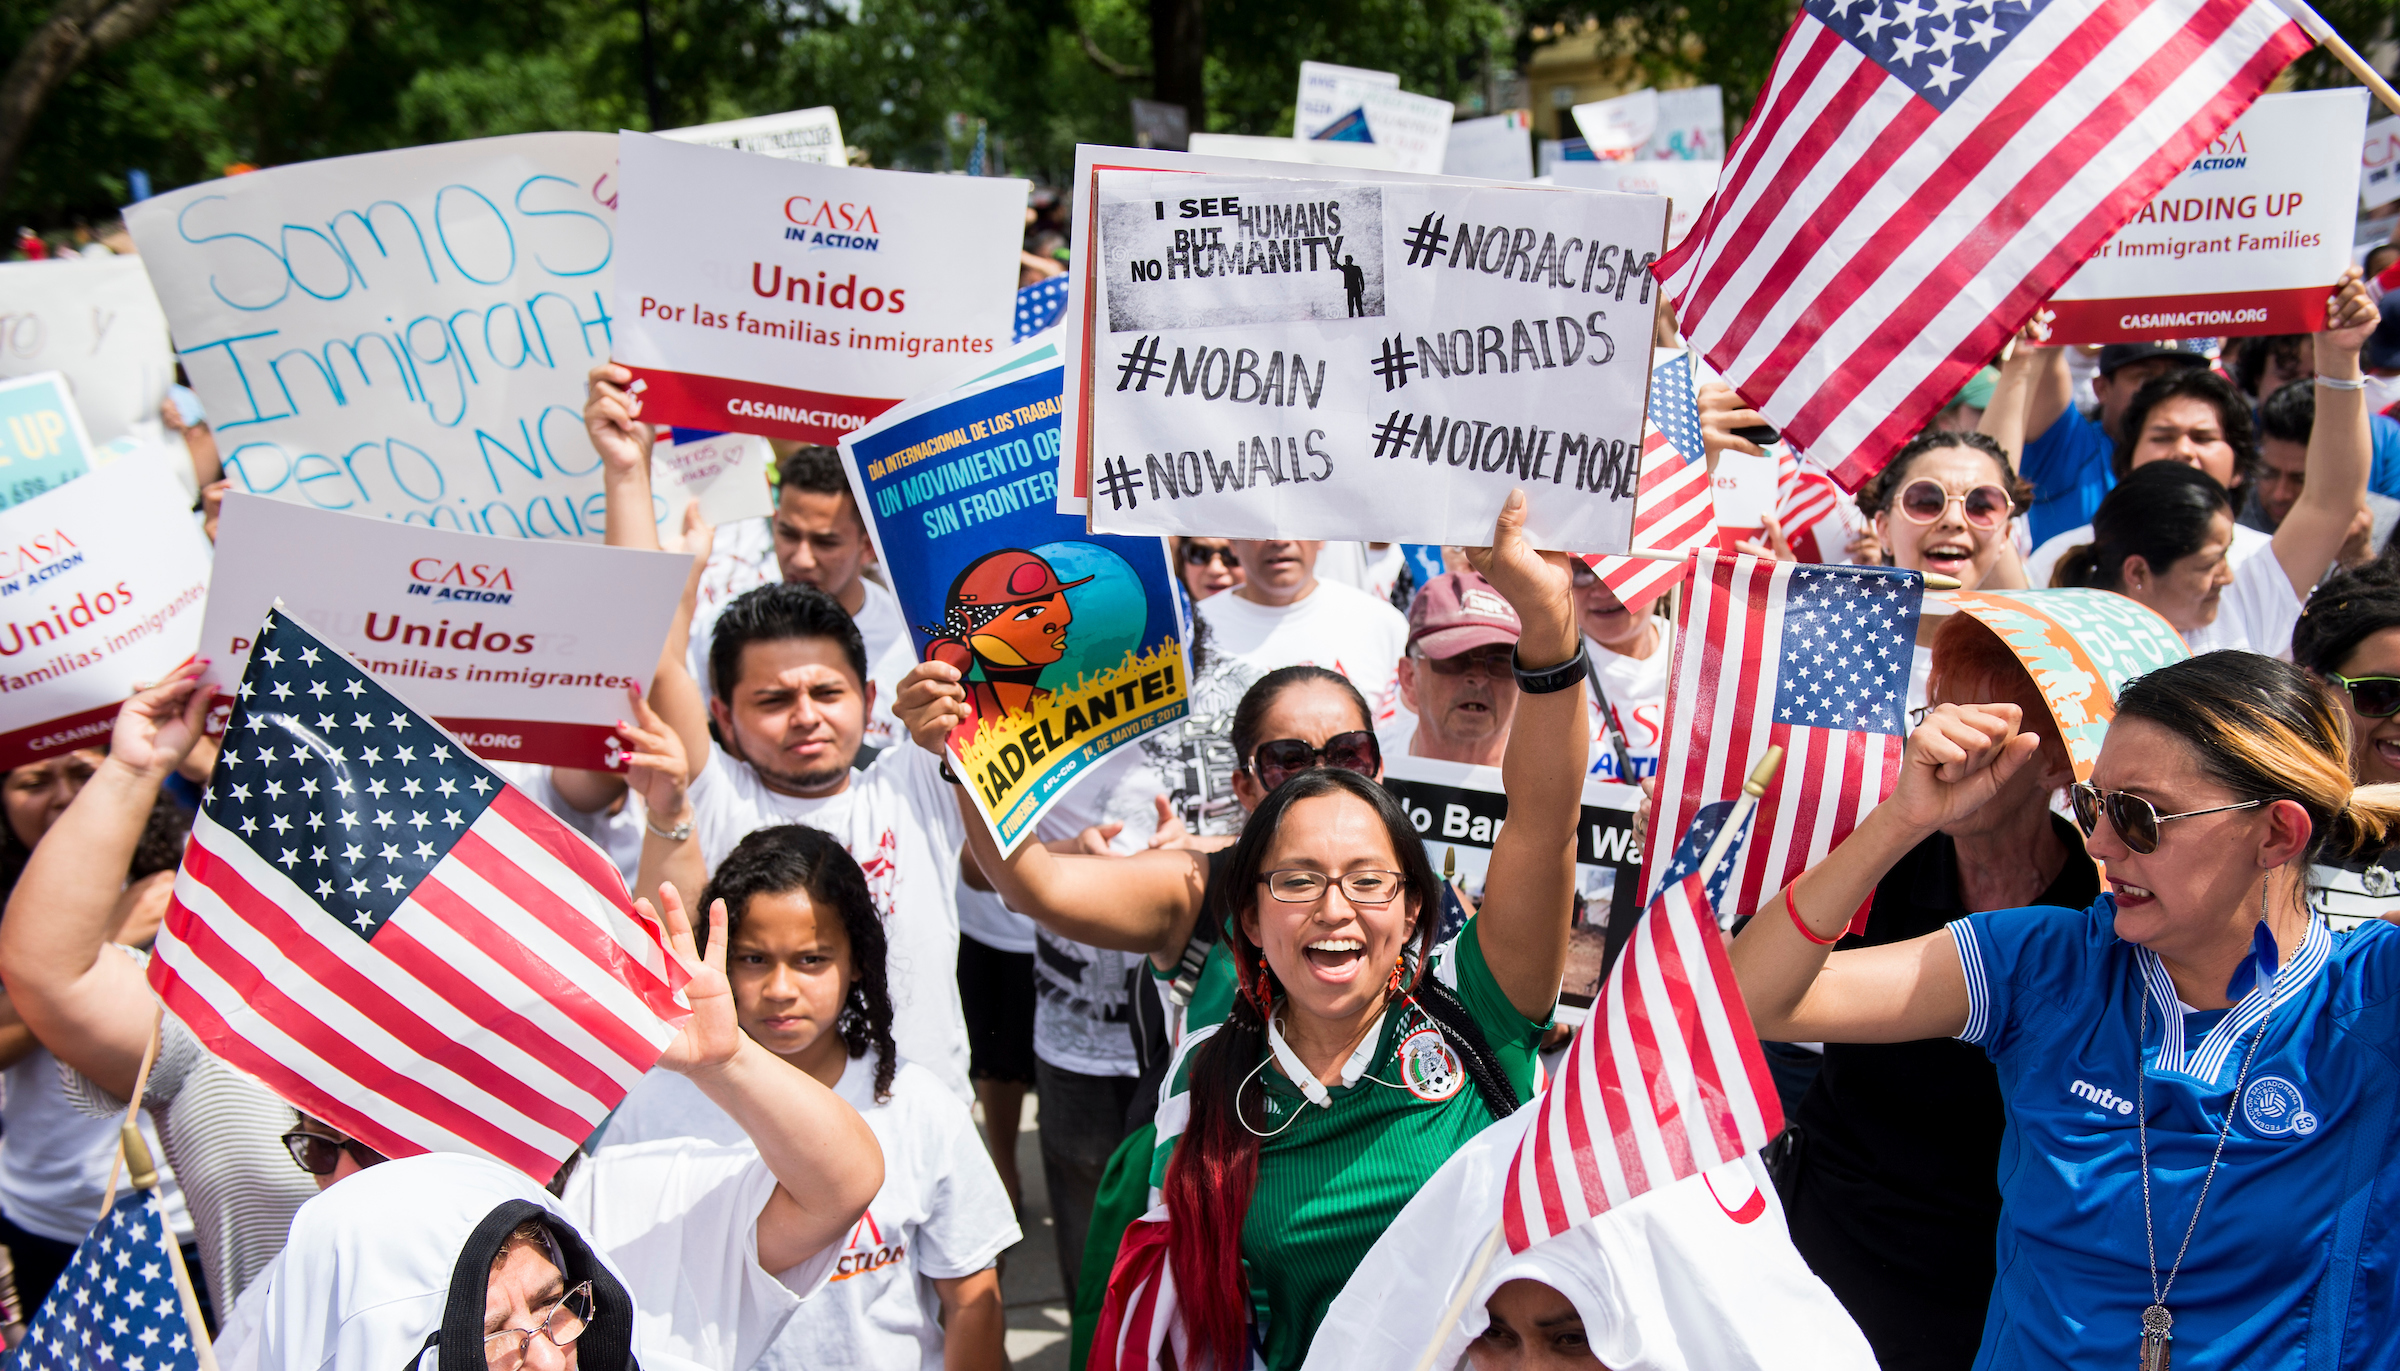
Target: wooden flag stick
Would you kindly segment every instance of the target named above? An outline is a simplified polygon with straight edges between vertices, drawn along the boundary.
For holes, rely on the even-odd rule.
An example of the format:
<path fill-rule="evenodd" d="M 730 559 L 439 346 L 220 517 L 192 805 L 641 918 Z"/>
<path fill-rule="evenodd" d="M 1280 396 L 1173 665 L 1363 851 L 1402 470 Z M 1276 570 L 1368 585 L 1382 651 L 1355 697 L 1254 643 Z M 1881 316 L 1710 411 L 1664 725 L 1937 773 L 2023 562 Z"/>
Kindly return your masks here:
<path fill-rule="evenodd" d="M 160 1223 L 162 1239 L 193 1342 L 201 1371 L 219 1371 L 189 1272 L 173 1233 L 166 1223 L 164 1209 L 160 1207 L 154 1211 Z M 137 1126 L 129 1121 L 121 1127 L 120 1157 L 127 1165 L 129 1183 L 139 1190 L 154 1190 L 159 1180 L 144 1140 Z"/>
<path fill-rule="evenodd" d="M 2395 114 L 2400 114 L 2400 93 L 2379 73 L 2304 0 L 2278 0 L 2278 4 L 2321 46 L 2329 51 L 2381 100 L 2384 105 Z"/>
<path fill-rule="evenodd" d="M 1640 549 L 1636 548 L 1622 553 L 1600 554 L 1594 555 L 1621 556 L 1647 560 L 1669 562 L 1683 562 L 1690 554 L 1660 549 Z M 1927 589 L 1948 591 L 1963 589 L 1963 583 L 1952 577 L 1938 573 L 1925 572 L 1920 574 Z"/>
<path fill-rule="evenodd" d="M 161 1005 L 143 1055 L 121 1130 L 121 1135 L 139 1139 L 137 1119 L 146 1090 L 147 1080 L 159 1051 L 164 1010 Z M 114 1207 L 119 1176 L 126 1163 L 126 1154 L 122 1144 L 112 1164 L 99 1216 L 103 1220 Z M 146 1183 L 136 1180 L 134 1184 L 141 1185 Z"/>
<path fill-rule="evenodd" d="M 1473 1258 L 1422 1356 L 1416 1364 L 1415 1371 L 1432 1371 L 1433 1365 L 1441 1347 L 1463 1316 L 1467 1304 L 1480 1284 L 1500 1248 L 1503 1236 L 1503 1224 L 1495 1223 Z"/>

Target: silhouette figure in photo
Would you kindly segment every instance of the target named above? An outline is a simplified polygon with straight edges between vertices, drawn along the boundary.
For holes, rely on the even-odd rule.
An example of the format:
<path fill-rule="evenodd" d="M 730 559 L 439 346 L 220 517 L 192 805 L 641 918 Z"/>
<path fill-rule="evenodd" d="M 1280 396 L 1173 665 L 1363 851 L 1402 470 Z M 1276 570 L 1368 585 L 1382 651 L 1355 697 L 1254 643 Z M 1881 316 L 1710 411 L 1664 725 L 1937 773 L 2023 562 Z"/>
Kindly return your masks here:
<path fill-rule="evenodd" d="M 1034 700 L 1049 693 L 1038 684 L 1042 671 L 1065 655 L 1073 613 L 1063 592 L 1092 580 L 1090 576 L 1062 584 L 1045 558 L 1024 549 L 1006 549 L 982 555 L 960 572 L 949 592 L 942 624 L 922 628 L 933 639 L 928 648 L 929 659 L 946 662 L 968 677 L 964 682 L 969 712 L 966 736 L 971 738 L 982 722 L 1028 706 Z"/>
<path fill-rule="evenodd" d="M 1344 279 L 1349 317 L 1358 317 L 1366 314 L 1363 296 L 1365 288 L 1365 273 L 1356 263 L 1354 256 L 1347 256 L 1338 268 Z"/>

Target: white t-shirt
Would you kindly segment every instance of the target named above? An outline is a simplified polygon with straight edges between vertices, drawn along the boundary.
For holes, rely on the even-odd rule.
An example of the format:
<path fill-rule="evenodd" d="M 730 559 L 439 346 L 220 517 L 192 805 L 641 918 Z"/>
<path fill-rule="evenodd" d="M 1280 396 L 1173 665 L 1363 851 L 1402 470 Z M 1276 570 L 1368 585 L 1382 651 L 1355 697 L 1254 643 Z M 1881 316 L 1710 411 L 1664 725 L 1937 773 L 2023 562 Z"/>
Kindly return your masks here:
<path fill-rule="evenodd" d="M 1385 543 L 1379 552 L 1372 544 L 1360 544 L 1364 555 L 1366 583 L 1361 588 L 1390 604 L 1394 586 L 1407 567 L 1407 557 L 1400 543 Z"/>
<path fill-rule="evenodd" d="M 872 579 L 861 578 L 864 599 L 853 619 L 862 637 L 869 679 L 877 685 L 877 703 L 866 724 L 865 743 L 882 750 L 907 739 L 891 704 L 900 680 L 916 663 L 916 655 L 895 593 Z M 726 530 L 720 529 L 709 567 L 703 572 L 703 593 L 695 609 L 687 655 L 687 667 L 707 697 L 715 693 L 707 662 L 715 626 L 726 605 L 742 592 L 778 580 L 781 574 L 774 558 L 771 534 L 764 550 L 764 576 L 753 576 L 759 562 L 745 544 L 729 551 Z M 713 599 L 707 593 L 712 581 L 721 579 L 726 588 Z M 720 577 L 719 559 L 727 564 Z"/>
<path fill-rule="evenodd" d="M 1097 1076 L 1137 1076 L 1141 1069 L 1130 1034 L 1127 973 L 1144 959 L 1138 954 L 1096 948 L 1038 928 L 1034 971 L 1036 995 L 1034 1040 L 1037 1056 L 1068 1071 Z M 1163 776 L 1142 749 L 1128 747 L 1115 752 L 1079 780 L 1037 828 L 1038 840 L 1070 839 L 1089 826 L 1115 822 L 1124 825 L 1110 845 L 1118 854 L 1144 851 L 1158 823 L 1154 797 L 1166 790 Z"/>
<path fill-rule="evenodd" d="M 834 1090 L 863 1116 L 884 1151 L 885 1181 L 864 1215 L 835 1250 L 829 1285 L 804 1303 L 753 1371 L 821 1371 L 825 1368 L 860 1368 L 864 1371 L 941 1371 L 944 1353 L 935 1281 L 983 1271 L 1022 1236 L 1004 1188 L 974 1125 L 970 1111 L 931 1074 L 902 1058 L 888 1100 L 872 1098 L 876 1056 L 849 1060 Z M 735 1122 L 680 1074 L 653 1070 L 636 1085 L 612 1119 L 597 1156 L 609 1159 L 622 1145 L 681 1137 L 748 1146 Z"/>
<path fill-rule="evenodd" d="M 570 828 L 591 840 L 617 869 L 630 889 L 637 878 L 644 837 L 641 802 L 638 795 L 628 793 L 613 813 L 606 808 L 588 814 L 569 805 L 552 780 L 549 766 L 507 761 L 485 761 L 488 766 Z"/>
<path fill-rule="evenodd" d="M 913 744 L 882 752 L 865 771 L 852 774 L 843 792 L 814 800 L 769 791 L 751 767 L 712 745 L 710 761 L 689 789 L 696 831 L 708 869 L 714 870 L 744 836 L 762 827 L 803 823 L 834 836 L 861 866 L 886 929 L 895 1039 L 902 1056 L 931 1070 L 963 1100 L 971 1100 L 967 1040 L 956 980 L 959 927 L 955 897 L 960 849 L 966 837 L 952 787 L 939 776 L 937 759 Z"/>
<path fill-rule="evenodd" d="M 1667 693 L 1674 653 L 1674 626 L 1671 621 L 1653 616 L 1658 632 L 1658 645 L 1648 657 L 1637 658 L 1620 655 L 1587 638 L 1584 645 L 1607 693 L 1609 706 L 1633 761 L 1634 776 L 1620 778 L 1614 749 L 1597 700 L 1591 700 L 1592 740 L 1590 750 L 1590 773 L 1605 780 L 1633 782 L 1656 774 L 1663 738 Z"/>
<path fill-rule="evenodd" d="M 2292 634 L 2304 607 L 2278 557 L 2270 555 L 2250 558 L 2235 567 L 2232 582 L 2220 592 L 2218 615 L 2210 624 L 2183 636 L 2193 655 L 2220 649 L 2238 648 L 2290 660 Z"/>
<path fill-rule="evenodd" d="M 1213 652 L 1251 667 L 1252 678 L 1288 665 L 1314 664 L 1346 675 L 1364 696 L 1378 724 L 1387 722 L 1397 707 L 1396 667 L 1407 640 L 1407 619 L 1388 604 L 1349 586 L 1321 580 L 1310 594 L 1285 608 L 1256 605 L 1233 592 L 1212 596 L 1196 605 L 1196 614 L 1210 625 Z"/>
<path fill-rule="evenodd" d="M 0 1105 L 0 1212 L 25 1231 L 60 1242 L 80 1244 L 96 1221 L 116 1157 L 121 1117 L 93 1118 L 78 1111 L 65 1086 L 63 1065 L 46 1049 L 37 1046 L 4 1072 L 5 1100 Z M 191 1243 L 193 1235 L 185 1203 L 173 1180 L 154 1127 L 145 1112 L 139 1121 L 161 1176 L 159 1193 L 179 1242 Z"/>
<path fill-rule="evenodd" d="M 2026 574 L 2029 585 L 2035 588 L 2048 588 L 2056 565 L 2067 552 L 2080 545 L 2092 543 L 2094 539 L 2092 526 L 2088 524 L 2051 537 L 2036 548 L 2026 562 Z M 2229 562 L 2236 568 L 2271 545 L 2273 535 L 2236 523 L 2233 530 L 2233 543 L 2227 554 Z"/>

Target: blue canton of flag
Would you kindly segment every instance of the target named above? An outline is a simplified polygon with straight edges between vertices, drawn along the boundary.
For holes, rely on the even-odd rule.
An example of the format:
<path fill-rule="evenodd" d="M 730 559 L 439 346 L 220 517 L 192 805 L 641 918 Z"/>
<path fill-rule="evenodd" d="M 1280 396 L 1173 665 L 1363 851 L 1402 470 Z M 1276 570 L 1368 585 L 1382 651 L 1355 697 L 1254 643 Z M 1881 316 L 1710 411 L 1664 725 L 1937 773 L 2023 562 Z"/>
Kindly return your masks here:
<path fill-rule="evenodd" d="M 1651 899 L 1655 900 L 1657 891 L 1680 883 L 1697 871 L 1736 801 L 1720 800 L 1701 807 L 1651 890 Z M 1728 857 L 1706 881 L 1706 891 L 1712 910 L 1727 910 L 1726 892 L 1737 864 L 1733 859 L 1753 819 L 1746 817 L 1743 825 L 1744 835 L 1737 835 L 1734 847 L 1729 849 Z"/>
<path fill-rule="evenodd" d="M 1687 464 L 1702 460 L 1705 451 L 1697 411 L 1690 357 L 1688 352 L 1658 364 L 1652 369 L 1649 400 L 1650 422 L 1667 436 Z"/>
<path fill-rule="evenodd" d="M 2050 0 L 1822 0 L 1805 0 L 1805 9 L 1934 106 L 1946 112 L 1972 82 L 2048 4 Z"/>
<path fill-rule="evenodd" d="M 130 1188 L 86 1238 L 56 1282 L 12 1360 L 13 1371 L 198 1371 L 195 1338 L 170 1263 L 162 1219 L 150 1191 Z"/>
<path fill-rule="evenodd" d="M 292 879 L 356 935 L 370 940 L 480 815 L 500 788 L 496 777 L 339 654 L 325 649 L 278 611 L 270 614 L 246 671 L 202 808 L 206 816 Z"/>
<path fill-rule="evenodd" d="M 1774 723 L 1903 735 L 1918 608 L 1917 597 L 1899 579 L 1879 570 L 1816 565 L 1794 570 L 1784 608 Z"/>
<path fill-rule="evenodd" d="M 1014 326 L 1014 341 L 1020 342 L 1054 326 L 1062 316 L 1067 302 L 1069 276 L 1063 273 L 1022 288 L 1017 292 Z"/>

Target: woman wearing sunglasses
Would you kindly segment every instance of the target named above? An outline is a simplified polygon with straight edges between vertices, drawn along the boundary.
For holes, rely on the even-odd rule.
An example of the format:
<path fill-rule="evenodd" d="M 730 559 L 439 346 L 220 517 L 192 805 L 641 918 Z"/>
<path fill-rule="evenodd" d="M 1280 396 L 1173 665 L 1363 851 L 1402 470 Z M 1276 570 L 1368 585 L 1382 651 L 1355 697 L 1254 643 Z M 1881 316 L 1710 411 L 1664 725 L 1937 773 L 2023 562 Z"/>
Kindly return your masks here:
<path fill-rule="evenodd" d="M 1982 1048 L 1996 1066 L 2009 1124 L 2000 1159 L 1998 1271 L 1977 1365 L 2124 1368 L 2153 1343 L 2179 1368 L 2392 1366 L 2400 1356 L 2400 1287 L 2374 1273 L 2399 1210 L 2388 1177 L 2400 1160 L 2391 1075 L 2399 1041 L 2400 930 L 2377 923 L 2338 939 L 2307 908 L 2304 873 L 2319 856 L 2383 846 L 2400 832 L 2400 789 L 2352 785 L 2347 719 L 2326 688 L 2295 667 L 2257 654 L 2219 651 L 2159 669 L 2125 686 L 2090 781 L 2070 792 L 2092 856 L 2105 864 L 2110 888 L 2085 912 L 2039 907 L 1970 915 L 1925 938 L 1828 955 L 1851 911 L 1922 838 L 1974 815 L 2035 759 L 2015 705 L 1940 706 L 1911 737 L 1895 791 L 1829 857 L 1769 903 L 1733 945 L 1734 970 L 1762 1035 L 1888 1043 L 1952 1035 Z"/>
<path fill-rule="evenodd" d="M 1195 604 L 1216 594 L 1240 586 L 1245 575 L 1229 539 L 1178 536 L 1174 539 L 1177 569 L 1188 596 Z"/>
<path fill-rule="evenodd" d="M 1912 439 L 1857 495 L 1858 506 L 1869 518 L 1886 562 L 1902 569 L 1953 576 L 1965 590 L 2019 588 L 2025 584 L 2022 565 L 2011 532 L 2011 519 L 2031 504 L 2032 488 L 2016 475 L 1999 443 L 1981 433 L 1929 430 Z M 1925 703 L 1933 634 L 1943 620 L 1929 615 L 1920 624 L 1919 643 L 1914 649 L 1908 705 L 1914 707 Z"/>
<path fill-rule="evenodd" d="M 1468 554 L 1523 624 L 1515 661 L 1521 695 L 1502 770 L 1512 817 L 1497 841 L 1482 907 L 1445 951 L 1437 980 L 1433 939 L 1443 888 L 1406 813 L 1363 770 L 1377 758 L 1362 707 L 1330 691 L 1316 691 L 1294 735 L 1241 738 L 1252 816 L 1213 890 L 1206 917 L 1221 926 L 1237 991 L 1218 1028 L 1195 997 L 1173 1090 L 1189 1110 L 1161 1108 L 1155 1176 L 1165 1193 L 1166 1249 L 1191 1346 L 1224 1366 L 1245 1365 L 1252 1337 L 1275 1371 L 1300 1365 L 1322 1313 L 1382 1229 L 1452 1150 L 1530 1095 L 1534 1051 L 1563 971 L 1573 880 L 1573 834 L 1585 756 L 1582 660 L 1566 558 L 1535 553 L 1522 538 L 1525 502 L 1517 493 L 1499 515 L 1492 548 Z M 1026 849 L 1000 864 L 981 823 L 970 825 L 972 850 L 1013 906 L 1081 941 L 1145 951 L 1172 965 L 1195 939 L 1210 863 L 1187 853 L 1075 859 Z M 929 663 L 903 691 L 902 712 L 919 742 L 937 746 L 951 720 L 956 692 Z"/>
<path fill-rule="evenodd" d="M 2400 563 L 2382 560 L 2329 576 L 2312 594 L 2293 634 L 2293 660 L 2331 686 L 2349 715 L 2352 775 L 2359 784 L 2400 784 Z M 2319 863 L 2310 873 L 2310 900 L 2338 933 L 2373 917 L 2400 918 L 2400 851 L 2385 850 Z"/>

